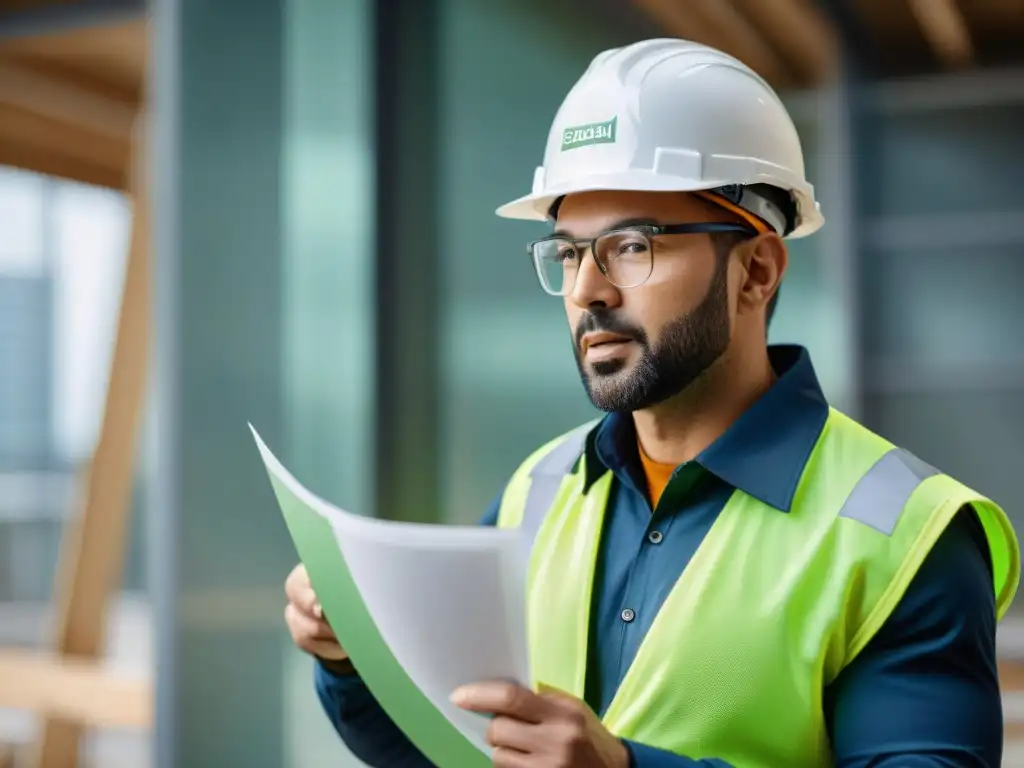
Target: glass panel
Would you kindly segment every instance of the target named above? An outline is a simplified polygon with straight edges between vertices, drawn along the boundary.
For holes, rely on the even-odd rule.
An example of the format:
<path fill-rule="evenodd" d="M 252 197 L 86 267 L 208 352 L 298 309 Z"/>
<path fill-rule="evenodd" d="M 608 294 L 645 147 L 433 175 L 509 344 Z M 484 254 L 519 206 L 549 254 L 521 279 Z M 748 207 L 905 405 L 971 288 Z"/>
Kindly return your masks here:
<path fill-rule="evenodd" d="M 48 599 L 59 530 L 53 501 L 60 498 L 60 478 L 47 474 L 52 464 L 50 438 L 51 408 L 51 321 L 54 285 L 49 272 L 44 232 L 44 187 L 41 176 L 0 166 L 0 612 L 0 644 L 35 644 L 42 638 L 38 611 L 21 609 L 24 604 L 38 605 Z"/>
<path fill-rule="evenodd" d="M 577 12 L 576 6 L 532 0 L 483 4 L 474 0 L 447 0 L 441 3 L 444 46 L 441 56 L 443 85 L 441 89 L 443 196 L 440 205 L 443 265 L 441 448 L 445 453 L 443 492 L 447 520 L 476 520 L 521 460 L 541 443 L 595 414 L 583 391 L 572 359 L 561 301 L 543 294 L 524 247 L 527 241 L 547 232 L 545 224 L 505 221 L 494 216 L 494 208 L 530 190 L 535 167 L 540 164 L 550 123 L 562 99 L 598 50 L 629 42 L 615 31 L 600 28 L 598 19 Z"/>
<path fill-rule="evenodd" d="M 283 235 L 286 257 L 283 261 L 283 377 L 286 437 L 281 455 L 302 481 L 330 500 L 358 512 L 373 514 L 373 419 L 374 267 L 373 152 L 372 34 L 368 34 L 372 5 L 364 1 L 311 0 L 286 3 L 284 61 L 285 100 L 284 109 Z M 349 768 L 364 764 L 349 753 L 332 726 L 313 690 L 313 659 L 295 650 L 288 637 L 281 640 L 283 689 L 283 766 L 298 768 Z"/>
<path fill-rule="evenodd" d="M 773 343 L 795 343 L 806 347 L 810 353 L 818 378 L 827 397 L 838 407 L 843 408 L 849 393 L 849 365 L 850 351 L 846 342 L 845 328 L 848 321 L 848 315 L 843 303 L 843 295 L 827 268 L 821 248 L 822 238 L 817 234 L 805 239 L 789 241 L 790 256 L 786 276 L 781 286 L 776 313 L 769 331 L 769 340 Z"/>
<path fill-rule="evenodd" d="M 43 177 L 24 171 L 7 167 L 0 167 L 0 247 L 0 275 L 39 276 L 45 271 L 46 256 L 43 238 Z"/>
<path fill-rule="evenodd" d="M 49 433 L 50 407 L 50 343 L 49 334 L 52 288 L 49 278 L 0 275 L 0 392 L 0 471 L 20 469 L 40 469 L 48 465 L 50 448 Z"/>
<path fill-rule="evenodd" d="M 288 456 L 293 469 L 319 493 L 355 511 L 372 513 L 373 487 L 367 480 L 372 469 L 372 455 L 374 268 L 373 154 L 372 150 L 373 104 L 366 86 L 372 75 L 372 50 L 365 32 L 371 11 L 368 2 L 317 1 L 289 4 L 285 51 L 286 104 L 285 109 L 284 235 L 288 256 L 284 263 L 285 391 Z M 341 94 L 339 98 L 324 99 L 324 93 Z"/>
<path fill-rule="evenodd" d="M 290 464 L 285 383 L 290 377 L 286 312 L 291 300 L 286 282 L 291 244 L 284 222 L 291 215 L 285 98 L 291 85 L 285 65 L 290 3 L 227 4 L 179 0 L 156 3 L 156 24 L 152 25 L 154 91 L 170 97 L 156 100 L 163 111 L 154 154 L 161 177 L 154 202 L 156 355 L 154 396 L 158 447 L 153 462 L 149 541 L 158 699 L 166 712 L 153 733 L 157 765 L 289 765 L 287 737 L 292 714 L 286 710 L 285 629 L 280 610 L 271 607 L 296 559 L 245 425 L 250 420 Z M 331 105 L 347 97 L 320 83 L 322 100 Z M 340 29 L 325 24 L 324 37 L 333 37 Z M 333 44 L 342 48 L 349 37 L 339 33 Z"/>
<path fill-rule="evenodd" d="M 847 329 L 850 319 L 842 287 L 834 278 L 835 271 L 829 262 L 827 226 L 830 207 L 827 192 L 830 187 L 818 174 L 824 165 L 820 160 L 820 146 L 817 123 L 809 118 L 796 121 L 804 153 L 806 176 L 815 187 L 826 218 L 825 227 L 809 237 L 787 241 L 789 250 L 789 264 L 780 291 L 776 312 L 769 331 L 769 340 L 773 343 L 797 343 L 809 349 L 821 386 L 831 403 L 844 410 L 850 396 L 850 350 Z"/>
<path fill-rule="evenodd" d="M 0 518 L 0 558 L 0 611 L 5 603 L 23 603 L 34 607 L 48 603 L 51 597 L 63 526 L 63 515 L 44 515 L 37 505 L 31 512 L 32 518 L 8 519 Z M 5 641 L 15 644 L 41 644 L 46 638 L 38 621 L 12 621 L 0 635 L 0 646 L 5 645 Z M 45 494 L 39 493 L 37 498 L 41 500 Z"/>
<path fill-rule="evenodd" d="M 1019 297 L 1020 287 L 1024 285 L 1024 250 L 1019 246 L 985 247 L 968 253 L 961 249 L 932 249 L 914 252 L 878 251 L 871 255 L 867 272 L 873 308 L 865 316 L 865 342 L 871 358 L 880 358 L 890 364 L 942 369 L 951 367 L 1024 366 L 1024 346 L 1019 342 L 1020 330 L 1024 325 L 1024 306 Z"/>
<path fill-rule="evenodd" d="M 114 345 L 130 231 L 130 209 L 122 195 L 108 190 L 60 181 L 53 198 L 52 235 L 55 245 L 54 368 L 54 423 L 56 450 L 64 461 L 73 464 L 87 459 L 93 451 L 101 421 Z"/>
<path fill-rule="evenodd" d="M 973 107 L 969 109 L 890 114 L 872 122 L 879 133 L 875 167 L 880 175 L 877 194 L 868 198 L 869 213 L 886 215 L 944 213 L 951 210 L 1017 210 L 1024 207 L 1024 186 L 1020 182 L 1020 170 L 1024 165 L 1024 145 L 1020 140 L 1020 129 L 1024 122 L 1024 104 Z"/>
<path fill-rule="evenodd" d="M 531 310 L 527 299 L 520 306 L 508 301 L 501 304 L 468 303 L 450 308 L 445 396 L 447 433 L 443 447 L 452 463 L 448 502 L 445 508 L 447 522 L 471 523 L 477 520 L 517 466 L 534 448 L 565 430 L 599 415 L 586 397 L 574 363 L 571 342 L 561 301 L 550 297 L 544 306 Z M 532 282 L 529 289 L 541 290 Z"/>
<path fill-rule="evenodd" d="M 0 508 L 0 599 L 43 602 L 50 598 L 62 529 L 81 501 L 81 472 L 91 460 L 104 408 L 125 260 L 129 222 L 128 209 L 119 193 L 7 169 L 0 170 L 0 191 L 12 204 L 0 216 L 11 216 L 10 227 L 21 232 L 4 246 L 18 245 L 7 253 L 21 253 L 15 269 L 0 272 L 0 368 L 11 374 L 0 377 Z M 141 526 L 131 525 L 123 585 L 127 590 L 142 588 Z M 25 258 L 28 246 L 37 250 L 31 259 Z"/>

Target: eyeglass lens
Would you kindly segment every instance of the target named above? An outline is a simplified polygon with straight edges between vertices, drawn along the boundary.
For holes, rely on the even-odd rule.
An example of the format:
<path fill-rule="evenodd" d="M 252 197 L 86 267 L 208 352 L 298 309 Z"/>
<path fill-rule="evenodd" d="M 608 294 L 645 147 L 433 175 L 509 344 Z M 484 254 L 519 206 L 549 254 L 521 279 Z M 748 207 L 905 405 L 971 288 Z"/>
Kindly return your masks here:
<path fill-rule="evenodd" d="M 620 230 L 603 234 L 592 243 L 593 254 L 601 270 L 609 281 L 620 288 L 636 287 L 646 281 L 652 272 L 653 262 L 653 251 L 650 240 L 644 232 L 631 230 Z M 557 295 L 566 295 L 574 289 L 587 241 L 574 241 L 562 238 L 551 238 L 534 244 L 533 255 L 542 285 L 547 292 Z"/>

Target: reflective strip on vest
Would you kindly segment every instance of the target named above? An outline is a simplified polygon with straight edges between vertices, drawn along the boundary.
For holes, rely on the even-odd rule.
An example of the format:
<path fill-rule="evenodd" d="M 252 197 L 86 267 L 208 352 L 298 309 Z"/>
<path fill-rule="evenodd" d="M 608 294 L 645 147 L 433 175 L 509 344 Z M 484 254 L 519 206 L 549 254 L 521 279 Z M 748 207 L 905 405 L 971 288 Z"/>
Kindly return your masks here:
<path fill-rule="evenodd" d="M 880 458 L 854 487 L 839 513 L 839 517 L 855 520 L 886 535 L 892 534 L 909 499 L 920 483 L 941 472 L 905 449 L 894 448 Z M 571 473 L 584 448 L 588 429 L 581 429 L 572 433 L 534 466 L 530 473 L 531 480 L 520 529 L 523 533 L 528 552 L 540 527 L 557 494 L 563 479 Z"/>
<path fill-rule="evenodd" d="M 530 472 L 531 479 L 520 528 L 524 536 L 524 541 L 529 551 L 540 527 L 557 494 L 563 479 L 571 473 L 583 451 L 587 435 L 592 425 L 587 425 L 571 433 L 560 443 L 534 465 Z"/>
<path fill-rule="evenodd" d="M 929 477 L 940 474 L 938 470 L 902 448 L 894 448 L 881 457 L 856 484 L 839 513 L 839 517 L 855 520 L 888 536 L 892 534 L 909 499 L 918 486 Z"/>

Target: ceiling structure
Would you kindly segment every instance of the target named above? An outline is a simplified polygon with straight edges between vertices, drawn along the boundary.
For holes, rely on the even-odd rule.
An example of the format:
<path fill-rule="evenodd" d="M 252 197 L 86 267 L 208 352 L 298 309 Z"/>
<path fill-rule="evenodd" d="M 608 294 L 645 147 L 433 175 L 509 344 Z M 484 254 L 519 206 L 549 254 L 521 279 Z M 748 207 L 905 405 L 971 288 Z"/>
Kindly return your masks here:
<path fill-rule="evenodd" d="M 0 37 L 0 165 L 14 166 L 97 185 L 122 189 L 126 186 L 133 126 L 141 107 L 147 56 L 146 22 L 140 17 L 125 19 L 123 14 L 102 19 L 106 23 L 77 25 L 70 29 Z M 5 15 L 0 10 L 0 32 Z"/>
<path fill-rule="evenodd" d="M 846 6 L 858 29 L 857 52 L 873 78 L 1024 65 L 1024 0 L 578 0 L 642 35 L 657 34 L 694 39 L 723 49 L 751 65 L 780 90 L 812 88 L 831 81 L 837 71 L 842 36 L 828 8 Z M 132 125 L 141 104 L 148 42 L 141 0 L 0 0 L 0 163 L 106 186 L 124 187 Z"/>
<path fill-rule="evenodd" d="M 888 78 L 992 67 L 1024 65 L 1024 0 L 629 0 L 666 34 L 699 40 L 731 53 L 765 76 L 776 88 L 812 88 L 828 82 L 836 73 L 841 37 L 832 9 L 846 7 L 844 16 L 860 30 L 853 47 L 872 78 Z"/>
<path fill-rule="evenodd" d="M 906 75 L 965 69 L 1018 66 L 1024 62 L 1024 0 L 856 0 L 857 6 L 878 46 L 878 69 L 881 75 Z"/>

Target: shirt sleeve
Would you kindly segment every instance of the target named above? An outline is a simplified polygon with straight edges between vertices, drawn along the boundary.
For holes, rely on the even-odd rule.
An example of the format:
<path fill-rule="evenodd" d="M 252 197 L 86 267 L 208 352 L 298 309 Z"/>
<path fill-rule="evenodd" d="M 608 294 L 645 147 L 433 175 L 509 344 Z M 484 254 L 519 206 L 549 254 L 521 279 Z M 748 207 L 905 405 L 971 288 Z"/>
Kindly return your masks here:
<path fill-rule="evenodd" d="M 999 768 L 1002 759 L 1003 721 L 995 642 L 996 621 L 992 570 L 986 537 L 973 509 L 964 509 L 956 516 L 929 554 L 896 610 L 868 645 L 825 692 L 825 710 L 837 768 Z M 730 768 L 728 763 L 715 759 L 695 760 L 627 741 L 632 768 Z"/>
<path fill-rule="evenodd" d="M 735 768 L 730 763 L 717 759 L 706 759 L 696 760 L 632 741 L 624 740 L 626 746 L 630 756 L 630 768 Z"/>
<path fill-rule="evenodd" d="M 826 691 L 826 716 L 829 721 L 837 768 L 998 768 L 1002 759 L 1003 721 L 996 652 L 996 614 L 991 563 L 986 537 L 974 511 L 967 507 L 957 515 L 931 551 L 896 610 L 864 650 Z"/>
<path fill-rule="evenodd" d="M 356 757 L 372 768 L 432 768 L 432 764 L 408 739 L 389 717 L 357 674 L 340 674 L 332 672 L 318 662 L 315 666 L 315 688 L 323 708 L 343 742 Z"/>
<path fill-rule="evenodd" d="M 351 752 L 371 768 L 432 768 L 433 764 L 421 753 L 395 724 L 379 704 L 357 673 L 338 673 L 330 670 L 318 661 L 315 665 L 314 684 L 318 699 L 336 731 Z M 498 494 L 478 523 L 482 525 L 496 525 L 502 494 Z"/>

